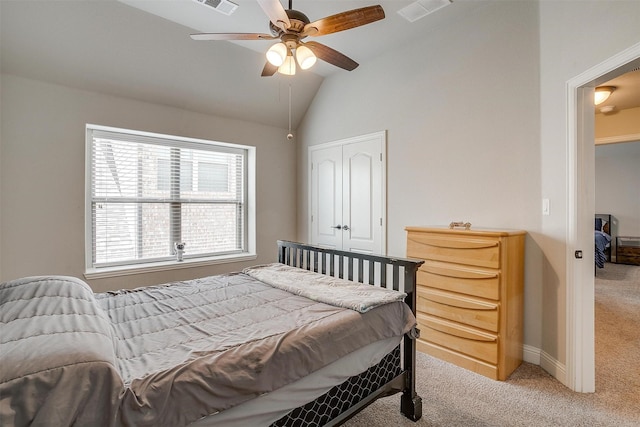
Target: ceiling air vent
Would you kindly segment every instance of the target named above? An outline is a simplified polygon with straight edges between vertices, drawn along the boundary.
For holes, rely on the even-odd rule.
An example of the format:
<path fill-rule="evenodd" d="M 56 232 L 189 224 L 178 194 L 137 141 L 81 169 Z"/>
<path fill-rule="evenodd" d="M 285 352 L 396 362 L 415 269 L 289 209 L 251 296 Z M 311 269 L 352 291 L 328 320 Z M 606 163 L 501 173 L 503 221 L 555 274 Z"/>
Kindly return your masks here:
<path fill-rule="evenodd" d="M 238 5 L 228 0 L 194 0 L 196 2 L 212 8 L 219 12 L 228 16 L 230 15 L 237 9 Z"/>
<path fill-rule="evenodd" d="M 452 0 L 418 0 L 401 9 L 397 13 L 410 22 L 414 22 L 421 18 L 442 8 L 452 3 Z"/>

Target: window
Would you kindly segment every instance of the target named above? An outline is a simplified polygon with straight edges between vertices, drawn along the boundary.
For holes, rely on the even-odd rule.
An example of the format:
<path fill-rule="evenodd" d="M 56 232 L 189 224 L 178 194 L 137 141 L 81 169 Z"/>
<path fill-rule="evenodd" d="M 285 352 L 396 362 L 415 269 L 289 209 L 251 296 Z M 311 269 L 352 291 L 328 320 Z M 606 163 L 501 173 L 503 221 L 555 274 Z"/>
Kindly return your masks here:
<path fill-rule="evenodd" d="M 179 265 L 174 250 L 174 243 L 186 243 L 183 261 L 212 261 L 249 255 L 253 252 L 253 196 L 253 169 L 255 149 L 251 147 L 88 125 L 87 130 L 87 262 L 87 272 L 163 266 Z"/>

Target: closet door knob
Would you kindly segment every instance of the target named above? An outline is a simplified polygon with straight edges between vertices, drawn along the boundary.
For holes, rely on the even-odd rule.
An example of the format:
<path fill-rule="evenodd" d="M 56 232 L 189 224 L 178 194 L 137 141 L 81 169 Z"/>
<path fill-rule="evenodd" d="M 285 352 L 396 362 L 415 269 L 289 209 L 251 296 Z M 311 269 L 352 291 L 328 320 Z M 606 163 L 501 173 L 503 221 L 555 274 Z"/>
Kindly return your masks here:
<path fill-rule="evenodd" d="M 341 225 L 336 225 L 338 226 L 333 226 L 330 228 L 338 229 L 338 230 L 342 229 Z"/>
<path fill-rule="evenodd" d="M 346 231 L 350 229 L 348 225 L 345 225 L 341 228 Z"/>

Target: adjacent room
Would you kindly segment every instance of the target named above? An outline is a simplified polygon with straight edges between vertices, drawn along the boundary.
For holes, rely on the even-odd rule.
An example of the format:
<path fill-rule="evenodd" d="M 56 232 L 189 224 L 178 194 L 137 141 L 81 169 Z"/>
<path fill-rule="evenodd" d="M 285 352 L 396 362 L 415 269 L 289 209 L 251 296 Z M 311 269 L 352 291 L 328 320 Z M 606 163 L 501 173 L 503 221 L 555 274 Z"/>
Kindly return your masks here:
<path fill-rule="evenodd" d="M 217 426 L 308 425 L 387 426 L 556 425 L 633 426 L 640 424 L 640 336 L 637 332 L 640 299 L 640 2 L 632 0 L 380 0 L 99 0 L 0 0 L 0 358 L 0 425 L 167 425 Z M 606 88 L 607 100 L 593 102 Z"/>

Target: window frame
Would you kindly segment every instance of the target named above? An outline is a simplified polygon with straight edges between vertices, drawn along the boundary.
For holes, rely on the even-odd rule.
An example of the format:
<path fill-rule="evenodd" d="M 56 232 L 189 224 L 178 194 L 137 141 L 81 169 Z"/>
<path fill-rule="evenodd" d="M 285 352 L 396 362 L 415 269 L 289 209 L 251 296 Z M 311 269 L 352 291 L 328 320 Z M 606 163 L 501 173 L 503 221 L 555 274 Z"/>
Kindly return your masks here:
<path fill-rule="evenodd" d="M 85 231 L 85 278 L 94 279 L 178 269 L 197 267 L 216 264 L 253 260 L 257 258 L 256 247 L 256 147 L 252 146 L 163 134 L 91 124 L 86 124 L 85 133 Z M 135 140 L 146 138 L 174 141 L 176 146 L 196 148 L 200 145 L 213 145 L 222 149 L 242 150 L 246 152 L 246 169 L 244 226 L 245 232 L 245 251 L 227 254 L 186 258 L 182 261 L 173 260 L 128 262 L 115 265 L 97 267 L 93 266 L 92 172 L 93 137 L 94 131 L 124 134 Z"/>

